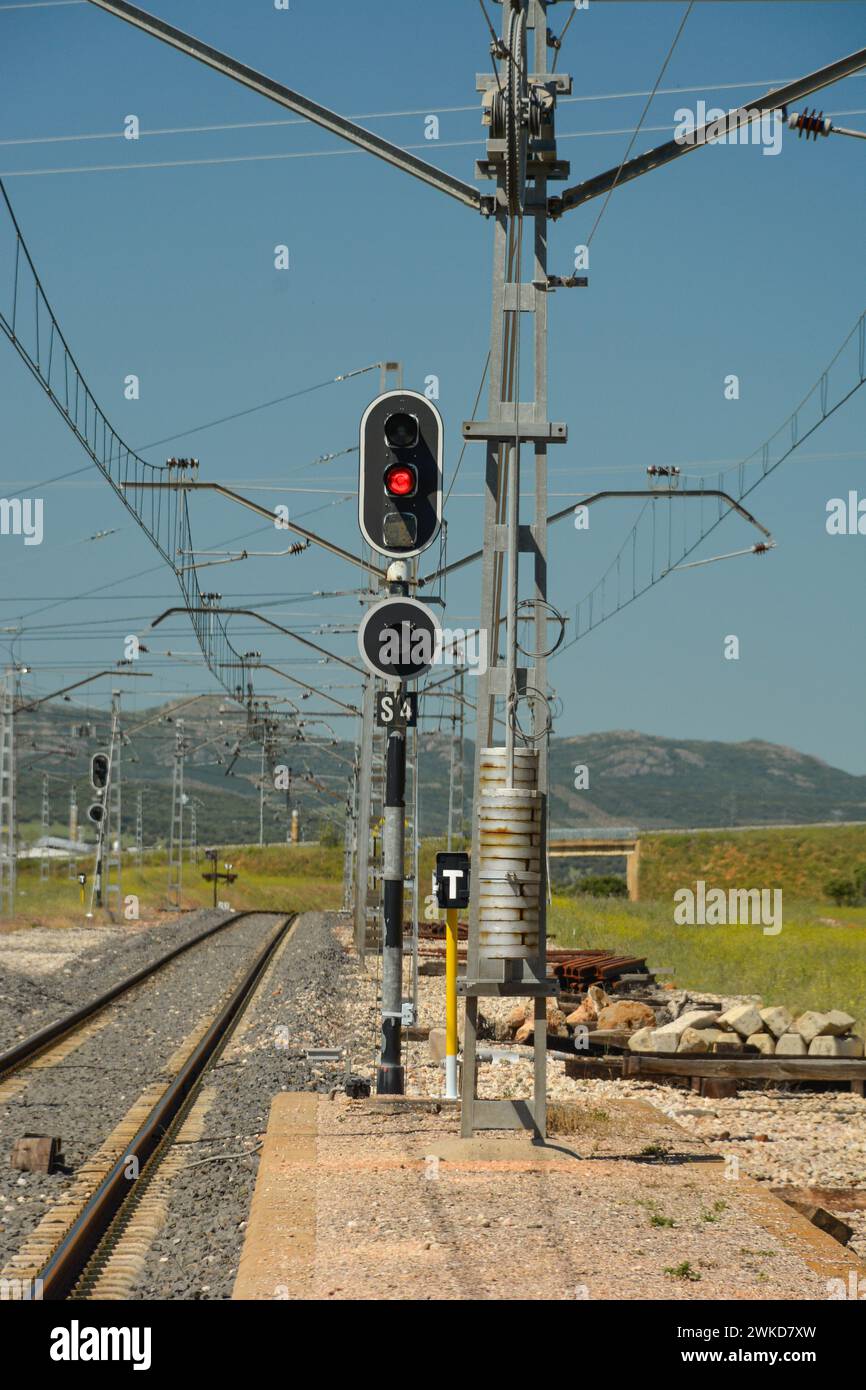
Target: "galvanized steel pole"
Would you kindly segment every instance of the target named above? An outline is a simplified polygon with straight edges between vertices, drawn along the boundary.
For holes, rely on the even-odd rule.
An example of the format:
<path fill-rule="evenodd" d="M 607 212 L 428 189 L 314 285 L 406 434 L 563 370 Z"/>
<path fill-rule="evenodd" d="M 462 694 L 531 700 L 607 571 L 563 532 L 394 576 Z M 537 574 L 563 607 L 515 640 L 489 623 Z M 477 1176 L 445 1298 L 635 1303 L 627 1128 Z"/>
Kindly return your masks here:
<path fill-rule="evenodd" d="M 406 762 L 406 728 L 390 726 L 388 733 L 386 751 L 383 844 L 383 905 L 384 935 L 382 953 L 382 1002 L 381 1051 L 377 1077 L 377 1093 L 400 1095 L 404 1093 L 404 1070 L 401 1060 L 403 934 L 405 786 Z M 398 696 L 401 703 L 404 696 L 404 687 L 400 684 Z"/>

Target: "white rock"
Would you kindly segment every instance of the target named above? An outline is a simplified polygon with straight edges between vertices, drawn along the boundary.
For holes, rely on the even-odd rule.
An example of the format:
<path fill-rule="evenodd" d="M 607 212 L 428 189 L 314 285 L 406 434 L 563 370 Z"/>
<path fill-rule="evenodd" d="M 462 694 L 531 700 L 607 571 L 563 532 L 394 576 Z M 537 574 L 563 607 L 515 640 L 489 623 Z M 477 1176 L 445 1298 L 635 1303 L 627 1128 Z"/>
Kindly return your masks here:
<path fill-rule="evenodd" d="M 707 1041 L 710 1046 L 718 1042 L 731 1043 L 735 1044 L 738 1040 L 736 1035 L 719 1028 L 710 1028 L 701 1030 Z"/>
<path fill-rule="evenodd" d="M 712 1030 L 706 1029 L 687 1028 L 680 1036 L 677 1051 L 682 1054 L 704 1054 L 710 1051 L 710 1042 L 707 1035 Z"/>
<path fill-rule="evenodd" d="M 651 1030 L 648 1051 L 664 1053 L 676 1053 L 678 1046 L 679 1036 L 672 1033 L 666 1033 L 661 1030 Z"/>
<path fill-rule="evenodd" d="M 838 1036 L 849 1032 L 854 1025 L 856 1020 L 850 1015 L 840 1010 L 830 1010 L 826 1016 L 827 1021 L 823 1031 L 824 1035 Z"/>
<path fill-rule="evenodd" d="M 797 1033 L 802 1037 L 808 1046 L 814 1038 L 822 1034 L 828 1021 L 828 1015 L 814 1011 L 806 1011 L 796 1019 L 792 1026 L 792 1032 Z"/>
<path fill-rule="evenodd" d="M 776 1043 L 774 1038 L 768 1033 L 757 1033 L 750 1036 L 746 1039 L 746 1048 L 750 1047 L 755 1049 L 760 1053 L 764 1055 L 773 1055 L 776 1050 Z"/>
<path fill-rule="evenodd" d="M 781 1036 L 776 1043 L 776 1055 L 796 1057 L 807 1055 L 807 1046 L 802 1036 L 798 1033 L 788 1033 Z"/>
<path fill-rule="evenodd" d="M 835 1057 L 844 1058 L 862 1058 L 864 1054 L 864 1046 L 863 1039 L 855 1036 L 844 1037 L 819 1035 L 813 1039 L 809 1046 L 808 1055 L 831 1058 Z"/>
<path fill-rule="evenodd" d="M 654 1050 L 650 1041 L 655 1030 L 649 1027 L 645 1027 L 634 1031 L 628 1039 L 629 1050 L 636 1052 L 650 1052 Z"/>
<path fill-rule="evenodd" d="M 775 1038 L 779 1038 L 789 1030 L 793 1020 L 793 1014 L 783 1006 L 767 1007 L 760 1010 L 760 1015 L 764 1025 Z"/>
<path fill-rule="evenodd" d="M 718 1022 L 719 1016 L 718 1012 L 702 1011 L 692 1011 L 685 1013 L 675 1020 L 654 1031 L 665 1036 L 669 1034 L 679 1038 L 686 1029 L 690 1028 L 699 1029 L 713 1026 Z"/>
<path fill-rule="evenodd" d="M 763 1022 L 760 1012 L 754 1004 L 743 1004 L 734 1006 L 726 1011 L 718 1021 L 722 1027 L 726 1027 L 732 1029 L 744 1039 L 763 1030 Z"/>

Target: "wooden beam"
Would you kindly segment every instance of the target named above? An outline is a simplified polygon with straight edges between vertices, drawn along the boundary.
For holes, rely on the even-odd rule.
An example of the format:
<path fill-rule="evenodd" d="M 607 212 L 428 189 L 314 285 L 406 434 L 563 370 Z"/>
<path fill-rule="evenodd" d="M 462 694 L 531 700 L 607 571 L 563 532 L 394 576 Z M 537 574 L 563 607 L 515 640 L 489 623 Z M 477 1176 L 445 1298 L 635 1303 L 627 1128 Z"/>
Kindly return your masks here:
<path fill-rule="evenodd" d="M 800 1081 L 813 1081 L 862 1080 L 866 1075 L 866 1060 L 847 1059 L 775 1057 L 770 1056 L 740 1057 L 725 1056 L 705 1057 L 683 1055 L 661 1056 L 631 1053 L 624 1057 L 623 1075 L 628 1076 L 673 1076 L 710 1077 L 722 1079 L 766 1079 Z"/>
<path fill-rule="evenodd" d="M 699 1079 L 734 1080 L 759 1079 L 797 1081 L 850 1081 L 854 1087 L 862 1085 L 866 1075 L 866 1061 L 852 1059 L 751 1057 L 670 1055 L 666 1056 L 626 1053 L 621 1055 L 591 1056 L 580 1055 L 568 1060 L 565 1065 L 565 1074 L 574 1079 L 593 1077 L 671 1077 Z"/>

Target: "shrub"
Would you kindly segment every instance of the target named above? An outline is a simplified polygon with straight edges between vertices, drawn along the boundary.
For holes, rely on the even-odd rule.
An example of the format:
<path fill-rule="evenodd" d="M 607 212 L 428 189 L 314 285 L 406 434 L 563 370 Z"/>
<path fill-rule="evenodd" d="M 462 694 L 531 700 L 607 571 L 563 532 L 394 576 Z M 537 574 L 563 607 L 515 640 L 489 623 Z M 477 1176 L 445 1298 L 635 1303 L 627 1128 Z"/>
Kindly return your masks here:
<path fill-rule="evenodd" d="M 626 881 L 622 878 L 615 875 L 588 875 L 576 880 L 570 886 L 570 891 L 596 897 L 627 897 L 628 891 Z"/>
<path fill-rule="evenodd" d="M 319 832 L 318 836 L 319 844 L 325 847 L 332 848 L 340 844 L 342 840 L 339 828 L 333 820 L 323 818 L 319 823 Z"/>
<path fill-rule="evenodd" d="M 824 889 L 827 896 L 831 901 L 840 906 L 857 906 L 866 903 L 866 866 L 859 866 L 850 876 L 838 875 L 826 882 Z"/>

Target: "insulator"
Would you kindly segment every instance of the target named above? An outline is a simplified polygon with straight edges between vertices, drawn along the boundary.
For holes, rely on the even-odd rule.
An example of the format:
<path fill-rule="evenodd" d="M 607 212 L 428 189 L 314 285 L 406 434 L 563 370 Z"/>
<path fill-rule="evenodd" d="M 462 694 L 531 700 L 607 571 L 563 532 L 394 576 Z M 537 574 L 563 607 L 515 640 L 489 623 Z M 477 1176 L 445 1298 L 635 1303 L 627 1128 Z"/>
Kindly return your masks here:
<path fill-rule="evenodd" d="M 798 130 L 798 139 L 805 133 L 807 138 L 811 135 L 816 141 L 819 135 L 826 137 L 832 132 L 832 120 L 813 108 L 811 112 L 805 109 L 802 113 L 792 112 L 787 119 L 788 128 Z"/>
<path fill-rule="evenodd" d="M 288 554 L 295 555 L 302 553 L 309 547 L 310 543 L 309 541 L 305 541 L 292 544 L 289 548 Z"/>

